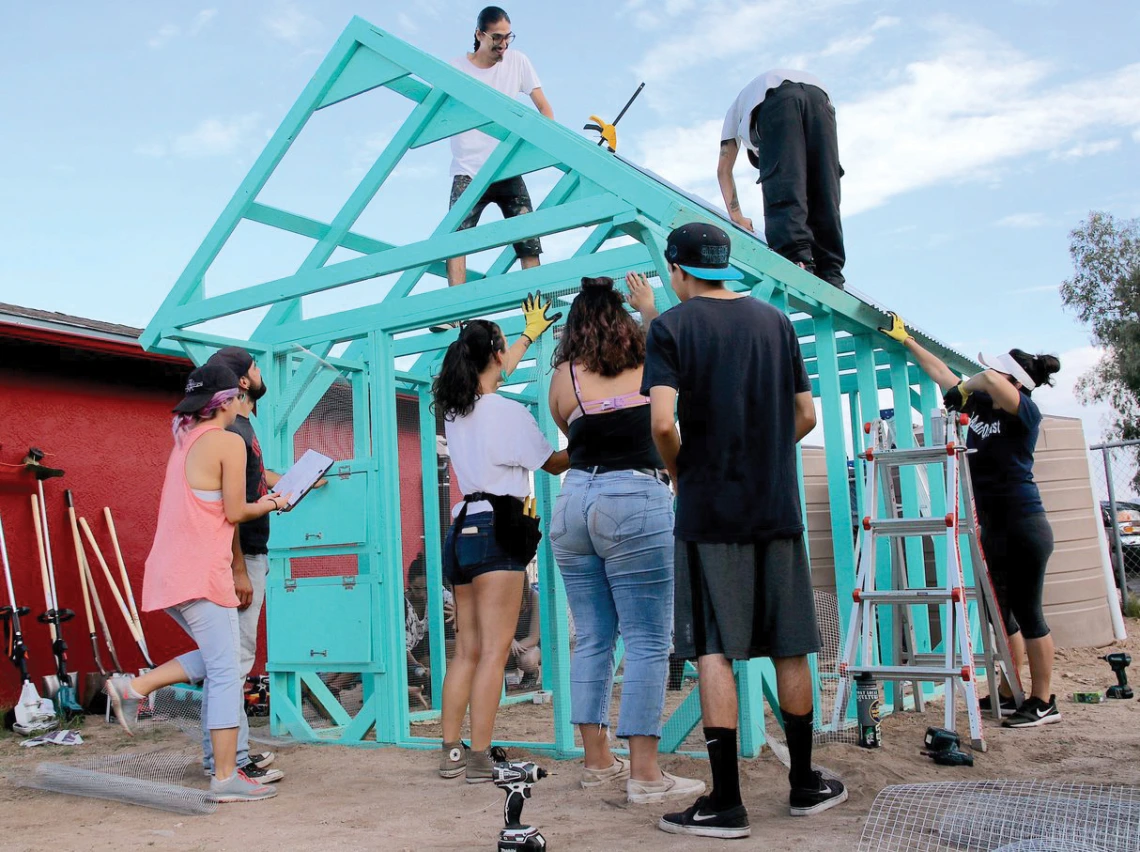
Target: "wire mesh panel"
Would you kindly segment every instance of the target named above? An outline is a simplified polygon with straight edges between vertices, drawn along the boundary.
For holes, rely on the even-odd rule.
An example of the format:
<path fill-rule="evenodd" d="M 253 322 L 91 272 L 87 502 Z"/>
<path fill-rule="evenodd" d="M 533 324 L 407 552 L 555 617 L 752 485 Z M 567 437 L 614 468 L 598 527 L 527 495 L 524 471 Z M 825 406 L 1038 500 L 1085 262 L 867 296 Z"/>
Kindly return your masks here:
<path fill-rule="evenodd" d="M 301 420 L 293 436 L 294 459 L 298 459 L 310 448 L 338 461 L 354 458 L 353 397 L 352 386 L 344 372 L 310 350 L 300 346 L 295 346 L 285 358 L 286 369 L 291 377 L 283 397 L 288 400 L 284 408 L 285 418 L 291 421 Z"/>
<path fill-rule="evenodd" d="M 1121 585 L 1122 573 L 1131 595 L 1140 594 L 1140 441 L 1124 441 L 1113 444 L 1100 445 L 1092 448 L 1092 485 L 1100 510 L 1100 517 L 1108 543 L 1117 585 Z"/>
<path fill-rule="evenodd" d="M 832 729 L 830 723 L 833 713 L 839 685 L 838 664 L 841 647 L 841 634 L 837 597 L 828 590 L 816 589 L 814 594 L 816 615 L 820 632 L 821 648 L 817 656 L 817 667 L 819 682 L 819 700 L 815 712 L 815 727 L 814 738 L 816 742 L 834 742 L 855 743 L 858 737 L 854 722 L 845 723 L 838 729 Z"/>
<path fill-rule="evenodd" d="M 1039 781 L 981 781 L 891 786 L 883 790 L 872 805 L 858 848 L 859 852 L 1134 852 L 1140 848 L 1140 788 Z"/>

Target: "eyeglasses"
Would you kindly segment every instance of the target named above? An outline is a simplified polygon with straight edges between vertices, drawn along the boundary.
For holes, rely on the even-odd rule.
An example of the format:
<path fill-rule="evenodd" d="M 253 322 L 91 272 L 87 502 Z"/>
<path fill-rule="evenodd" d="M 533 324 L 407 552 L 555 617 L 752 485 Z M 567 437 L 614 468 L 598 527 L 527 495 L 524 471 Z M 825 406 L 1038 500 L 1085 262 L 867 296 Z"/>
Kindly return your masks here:
<path fill-rule="evenodd" d="M 512 32 L 508 32 L 507 34 L 493 33 L 488 33 L 483 30 L 483 34 L 490 37 L 494 45 L 509 44 L 515 40 L 517 36 Z"/>

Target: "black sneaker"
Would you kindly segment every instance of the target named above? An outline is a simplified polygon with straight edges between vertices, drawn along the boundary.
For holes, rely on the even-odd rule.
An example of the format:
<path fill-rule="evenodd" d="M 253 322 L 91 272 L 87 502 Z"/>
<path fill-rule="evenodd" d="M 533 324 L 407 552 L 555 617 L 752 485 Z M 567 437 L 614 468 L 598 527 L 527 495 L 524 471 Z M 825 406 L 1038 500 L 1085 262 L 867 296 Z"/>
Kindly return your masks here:
<path fill-rule="evenodd" d="M 1015 701 L 1012 696 L 999 696 L 1000 700 L 999 705 L 1001 716 L 1011 715 L 1017 711 L 1017 706 Z M 992 712 L 992 697 L 988 695 L 978 699 L 979 707 L 982 712 Z"/>
<path fill-rule="evenodd" d="M 664 832 L 725 839 L 745 838 L 750 836 L 750 828 L 747 812 L 742 804 L 722 811 L 710 810 L 710 796 L 701 796 L 686 810 L 682 812 L 665 814 L 657 825 Z"/>
<path fill-rule="evenodd" d="M 1045 702 L 1035 697 L 1029 697 L 1015 713 L 1003 722 L 1003 726 L 1011 728 L 1034 727 L 1060 722 L 1062 718 L 1056 706 L 1055 696 L 1051 694 L 1049 702 Z"/>
<path fill-rule="evenodd" d="M 268 751 L 263 753 L 250 753 L 248 756 L 250 764 L 260 769 L 265 769 L 275 761 L 275 753 Z"/>
<path fill-rule="evenodd" d="M 819 771 L 813 771 L 818 786 L 803 788 L 792 787 L 789 799 L 790 807 L 790 815 L 795 816 L 808 816 L 822 812 L 842 803 L 848 800 L 848 793 L 842 782 L 835 779 L 825 779 Z"/>

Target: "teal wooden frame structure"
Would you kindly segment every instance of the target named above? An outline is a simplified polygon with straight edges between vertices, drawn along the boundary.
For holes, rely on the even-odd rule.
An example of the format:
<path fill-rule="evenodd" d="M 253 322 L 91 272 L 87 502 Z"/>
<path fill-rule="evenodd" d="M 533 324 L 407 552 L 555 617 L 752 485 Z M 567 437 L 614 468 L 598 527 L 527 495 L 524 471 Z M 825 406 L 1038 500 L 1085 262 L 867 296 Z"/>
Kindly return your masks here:
<path fill-rule="evenodd" d="M 494 315 L 510 339 L 523 328 L 518 306 L 529 291 L 572 294 L 581 275 L 621 277 L 628 269 L 655 269 L 668 281 L 663 244 L 672 227 L 702 219 L 727 227 L 733 239 L 732 264 L 744 274 L 742 288 L 790 313 L 799 337 L 820 405 L 828 465 L 836 581 L 843 625 L 855 575 L 847 446 L 863 449 L 861 423 L 879 415 L 881 393 L 891 398 L 904 424 L 918 411 L 929 433 L 928 411 L 940 401 L 934 385 L 907 357 L 905 350 L 877 332 L 884 312 L 863 298 L 833 288 L 772 252 L 752 234 L 735 228 L 710 207 L 360 18 L 352 19 L 206 236 L 141 337 L 145 348 L 188 355 L 200 363 L 218 346 L 239 343 L 257 356 L 270 389 L 257 419 L 267 463 L 280 470 L 293 460 L 293 435 L 328 388 L 330 372 L 350 390 L 352 454 L 334 466 L 332 486 L 309 497 L 295 513 L 274 520 L 268 600 L 273 729 L 302 741 L 429 747 L 439 741 L 413 736 L 407 698 L 401 552 L 401 501 L 395 401 L 399 394 L 417 401 L 424 474 L 435 470 L 435 421 L 429 409 L 429 386 L 441 355 L 456 333 L 428 334 L 427 326 L 441 320 Z M 382 86 L 411 102 L 411 112 L 330 222 L 262 204 L 258 196 L 313 114 Z M 399 245 L 353 231 L 358 219 L 408 151 L 477 128 L 500 142 L 456 204 L 424 240 Z M 310 239 L 311 250 L 294 274 L 212 296 L 205 291 L 204 277 L 237 227 L 244 220 Z M 569 684 L 565 593 L 546 540 L 539 553 L 544 684 Z M 493 181 L 555 169 L 557 183 L 531 214 L 455 230 Z M 739 665 L 742 753 L 755 756 L 762 745 L 764 702 L 776 708 L 774 673 L 766 660 Z M 550 335 L 532 349 L 534 361 L 521 365 L 506 392 L 529 405 L 552 441 L 557 436 L 546 406 Z M 588 234 L 570 256 L 529 270 L 517 269 L 512 242 L 588 228 Z M 306 313 L 304 297 L 386 276 L 371 305 L 320 315 Z M 437 486 L 426 474 L 422 496 L 429 589 L 441 583 Z M 576 754 L 567 689 L 554 688 L 554 741 L 523 745 L 563 756 Z M 350 577 L 291 577 L 291 561 L 313 555 L 356 557 L 357 573 Z M 444 287 L 444 259 L 498 249 L 498 258 L 459 288 Z M 318 673 L 351 672 L 362 675 L 362 707 L 352 716 L 341 706 Z M 204 322 L 269 307 L 247 339 L 231 339 L 202 331 Z M 662 748 L 675 751 L 701 720 L 695 693 L 667 722 Z M 977 364 L 918 331 L 920 341 L 959 372 L 977 371 Z M 300 711 L 306 690 L 331 712 L 333 727 L 315 730 Z M 443 617 L 438 595 L 430 595 L 429 614 L 434 660 L 443 659 Z M 540 514 L 549 518 L 559 483 L 541 473 L 535 481 Z M 907 514 L 919 511 L 913 473 L 901 483 Z M 913 620 L 928 651 L 930 631 L 922 611 Z M 676 300 L 669 287 L 656 287 L 656 297 L 663 310 Z M 918 542 L 907 543 L 914 571 L 923 571 Z M 911 429 L 899 428 L 899 446 L 913 444 Z M 360 256 L 329 263 L 339 247 Z M 432 673 L 439 696 L 440 665 Z"/>

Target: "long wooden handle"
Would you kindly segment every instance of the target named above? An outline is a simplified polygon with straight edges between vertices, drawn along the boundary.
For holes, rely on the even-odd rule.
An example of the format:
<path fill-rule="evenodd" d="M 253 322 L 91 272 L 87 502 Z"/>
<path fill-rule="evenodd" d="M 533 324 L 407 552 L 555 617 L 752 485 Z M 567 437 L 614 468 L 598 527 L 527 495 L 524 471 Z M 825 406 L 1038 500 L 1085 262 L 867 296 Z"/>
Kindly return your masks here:
<path fill-rule="evenodd" d="M 44 590 L 45 602 L 45 607 L 48 612 L 53 609 L 50 583 L 47 565 L 42 531 L 40 510 L 38 498 L 35 494 L 30 496 L 39 559 L 41 570 L 41 577 Z M 48 622 L 53 645 L 57 638 L 57 631 L 54 621 Z"/>
<path fill-rule="evenodd" d="M 84 569 L 85 556 L 82 549 L 82 544 L 79 534 L 74 506 L 70 503 L 70 493 L 68 493 L 69 502 L 68 507 L 68 515 L 76 556 L 82 596 L 88 628 L 91 635 L 95 635 L 95 628 L 94 619 L 86 573 Z"/>
<path fill-rule="evenodd" d="M 104 507 L 104 514 L 112 542 L 114 551 L 120 572 L 124 590 L 129 608 L 141 638 L 143 634 L 141 620 L 137 610 L 133 592 L 122 555 L 110 507 Z"/>
<path fill-rule="evenodd" d="M 140 637 L 136 626 L 130 615 L 128 608 L 119 590 L 111 572 L 96 542 L 85 518 L 79 518 L 79 524 L 88 542 L 100 565 L 121 613 L 135 641 L 140 643 Z"/>

